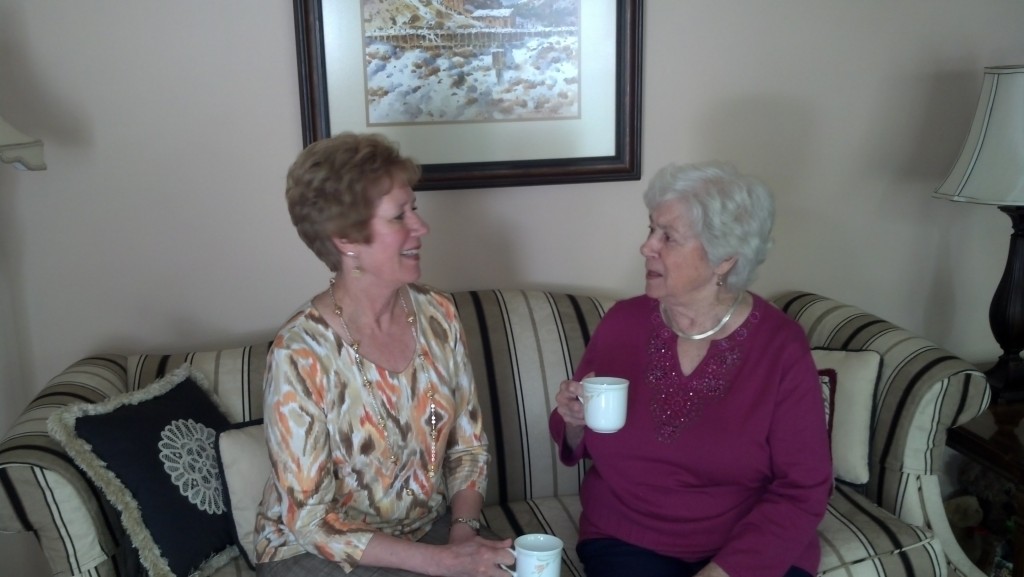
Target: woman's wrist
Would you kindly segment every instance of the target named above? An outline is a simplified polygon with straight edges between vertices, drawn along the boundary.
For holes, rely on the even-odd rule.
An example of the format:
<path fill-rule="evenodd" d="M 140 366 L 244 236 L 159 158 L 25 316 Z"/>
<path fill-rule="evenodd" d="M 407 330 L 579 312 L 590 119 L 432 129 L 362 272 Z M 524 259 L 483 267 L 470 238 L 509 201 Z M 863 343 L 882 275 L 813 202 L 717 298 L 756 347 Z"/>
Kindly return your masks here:
<path fill-rule="evenodd" d="M 473 539 L 478 535 L 478 531 L 464 523 L 452 523 L 449 533 L 449 543 L 454 544 L 464 542 Z"/>
<path fill-rule="evenodd" d="M 585 427 L 580 425 L 571 425 L 566 423 L 564 436 L 563 437 L 563 451 L 570 455 L 575 452 L 584 437 L 585 431 Z"/>

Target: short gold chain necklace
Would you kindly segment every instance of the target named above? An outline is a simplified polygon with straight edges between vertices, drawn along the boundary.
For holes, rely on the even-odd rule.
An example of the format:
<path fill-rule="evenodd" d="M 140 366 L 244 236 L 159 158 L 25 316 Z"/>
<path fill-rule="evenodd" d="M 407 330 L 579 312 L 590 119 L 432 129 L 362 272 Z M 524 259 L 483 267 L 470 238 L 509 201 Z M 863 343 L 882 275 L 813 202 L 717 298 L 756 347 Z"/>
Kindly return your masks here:
<path fill-rule="evenodd" d="M 342 308 L 337 302 L 334 291 L 335 279 L 331 278 L 329 282 L 329 292 L 334 308 L 334 313 L 338 318 L 348 340 L 351 344 L 355 357 L 357 370 L 365 388 L 368 392 L 377 421 L 378 426 L 382 432 L 389 451 L 391 463 L 397 463 L 397 455 L 384 418 L 383 399 L 378 399 L 377 392 L 369 380 L 363 367 L 362 357 L 359 351 L 360 343 L 354 339 L 342 313 Z M 437 423 L 434 387 L 428 375 L 427 379 L 431 430 L 431 440 L 429 470 L 429 477 L 434 477 L 436 469 L 437 439 Z M 420 346 L 417 327 L 415 323 L 415 316 L 411 314 L 403 293 L 400 288 L 399 298 L 414 338 L 414 345 L 417 349 L 416 356 L 419 366 L 419 372 L 426 375 L 423 353 L 419 350 Z"/>

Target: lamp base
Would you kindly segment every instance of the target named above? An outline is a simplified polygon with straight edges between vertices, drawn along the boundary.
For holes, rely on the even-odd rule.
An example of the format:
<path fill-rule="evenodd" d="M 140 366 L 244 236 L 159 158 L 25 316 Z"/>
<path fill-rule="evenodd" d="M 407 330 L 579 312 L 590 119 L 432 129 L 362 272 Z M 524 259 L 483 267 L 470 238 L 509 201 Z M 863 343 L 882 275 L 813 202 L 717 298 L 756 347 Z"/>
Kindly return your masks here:
<path fill-rule="evenodd" d="M 1000 206 L 999 209 L 1010 217 L 1013 230 L 1004 271 L 992 300 L 989 311 L 989 322 L 994 338 L 1003 350 L 997 362 L 986 374 L 993 389 L 994 401 L 1002 403 L 1024 401 L 1024 360 L 1020 357 L 1024 346 L 1024 206 Z"/>
<path fill-rule="evenodd" d="M 1019 356 L 1009 356 L 1003 355 L 996 364 L 985 372 L 986 377 L 992 389 L 993 402 L 1001 404 L 1012 403 L 1018 403 L 1024 401 L 1024 360 Z"/>

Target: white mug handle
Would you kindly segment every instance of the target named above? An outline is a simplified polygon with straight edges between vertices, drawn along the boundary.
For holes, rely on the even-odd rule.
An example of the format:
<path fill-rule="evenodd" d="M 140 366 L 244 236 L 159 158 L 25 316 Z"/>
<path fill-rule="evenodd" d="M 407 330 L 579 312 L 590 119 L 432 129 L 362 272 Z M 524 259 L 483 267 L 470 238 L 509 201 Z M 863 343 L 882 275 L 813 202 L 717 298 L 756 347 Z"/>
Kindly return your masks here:
<path fill-rule="evenodd" d="M 608 393 L 608 390 L 600 390 L 582 394 L 577 396 L 577 399 L 586 407 L 587 403 L 592 401 L 597 398 Z"/>
<path fill-rule="evenodd" d="M 509 568 L 503 565 L 498 564 L 498 566 L 505 571 L 510 575 L 513 577 L 515 577 L 515 572 Z M 506 550 L 515 555 L 515 553 L 514 549 L 510 548 L 506 548 Z"/>

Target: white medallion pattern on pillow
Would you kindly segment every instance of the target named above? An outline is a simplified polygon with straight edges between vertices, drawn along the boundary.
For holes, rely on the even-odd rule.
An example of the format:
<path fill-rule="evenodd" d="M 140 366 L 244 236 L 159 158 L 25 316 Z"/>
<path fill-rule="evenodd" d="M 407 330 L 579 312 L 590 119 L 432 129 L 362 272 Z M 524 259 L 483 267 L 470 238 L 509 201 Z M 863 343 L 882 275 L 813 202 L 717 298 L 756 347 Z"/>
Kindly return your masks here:
<path fill-rule="evenodd" d="M 171 421 L 161 433 L 161 440 L 158 444 L 160 459 L 167 474 L 171 477 L 171 481 L 190 502 L 206 513 L 220 514 L 226 511 L 222 494 L 221 474 L 214 445 L 217 433 L 212 429 L 191 419 Z"/>

